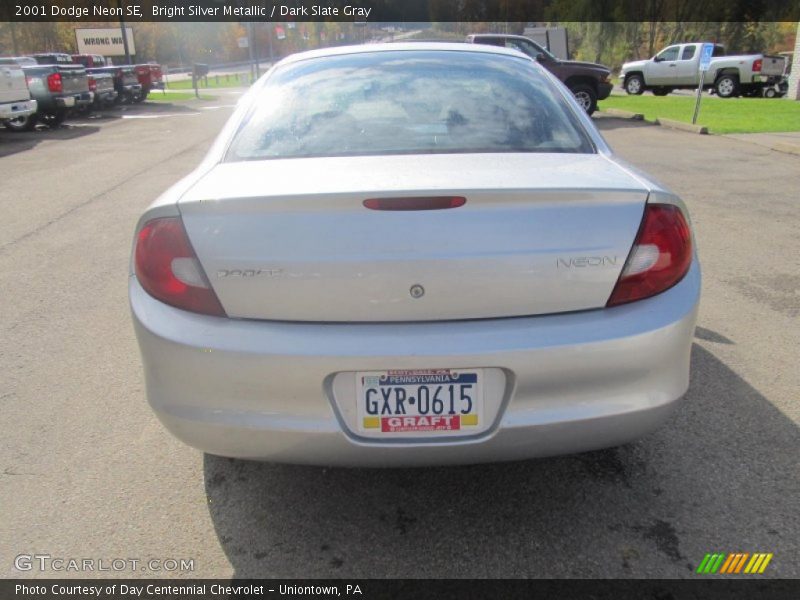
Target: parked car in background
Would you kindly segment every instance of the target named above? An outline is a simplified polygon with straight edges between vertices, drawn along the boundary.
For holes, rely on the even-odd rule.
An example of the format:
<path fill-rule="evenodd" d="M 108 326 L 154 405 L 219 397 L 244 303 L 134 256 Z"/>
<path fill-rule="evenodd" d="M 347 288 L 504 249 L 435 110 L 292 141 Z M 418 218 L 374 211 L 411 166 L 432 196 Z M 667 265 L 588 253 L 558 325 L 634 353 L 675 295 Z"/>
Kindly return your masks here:
<path fill-rule="evenodd" d="M 638 95 L 648 90 L 659 96 L 664 96 L 676 89 L 696 89 L 701 81 L 699 67 L 703 42 L 672 44 L 650 59 L 628 62 L 623 65 L 620 74 L 622 85 L 628 94 Z M 784 57 L 759 54 L 726 56 L 724 46 L 715 44 L 709 68 L 704 77 L 704 88 L 712 89 L 717 95 L 723 98 L 760 95 L 764 89 L 779 82 L 784 72 L 785 62 Z"/>
<path fill-rule="evenodd" d="M 466 37 L 467 43 L 485 44 L 510 48 L 520 51 L 537 61 L 546 69 L 551 72 L 570 89 L 586 112 L 591 115 L 597 108 L 597 102 L 606 98 L 610 95 L 613 85 L 611 81 L 611 69 L 600 64 L 559 59 L 533 40 L 524 36 L 501 34 L 473 34 Z"/>
<path fill-rule="evenodd" d="M 101 72 L 90 73 L 87 68 L 87 77 L 89 90 L 94 94 L 93 101 L 90 105 L 83 106 L 82 108 L 101 108 L 109 104 L 114 102 L 118 94 L 115 88 L 114 78 L 112 74 Z M 39 64 L 43 64 L 76 65 L 81 63 L 74 61 L 73 56 L 66 53 L 37 53 L 32 56 Z"/>
<path fill-rule="evenodd" d="M 143 100 L 142 95 L 143 88 L 135 67 L 130 65 L 114 65 L 103 56 L 94 54 L 75 54 L 71 56 L 75 62 L 84 65 L 89 73 L 105 73 L 113 75 L 117 95 L 116 102 L 130 103 Z"/>
<path fill-rule="evenodd" d="M 26 119 L 37 112 L 37 101 L 31 98 L 23 70 L 17 63 L 9 59 L 0 59 L 0 124 L 5 124 L 20 119 Z"/>
<path fill-rule="evenodd" d="M 38 64 L 36 60 L 29 56 L 19 56 L 15 57 L 0 57 L 0 64 L 15 64 L 21 67 L 30 66 L 34 66 Z"/>
<path fill-rule="evenodd" d="M 94 101 L 92 105 L 93 108 L 101 108 L 106 107 L 114 103 L 119 93 L 115 89 L 114 77 L 111 73 L 95 72 L 93 73 L 87 73 L 89 88 L 94 94 Z"/>
<path fill-rule="evenodd" d="M 39 64 L 60 64 L 69 65 L 74 63 L 70 55 L 66 53 L 59 53 L 54 52 L 50 53 L 35 53 L 30 56 Z"/>
<path fill-rule="evenodd" d="M 93 54 L 71 54 L 72 60 L 76 63 L 81 64 L 88 69 L 91 68 L 101 68 L 113 66 L 112 62 L 101 55 Z"/>
<path fill-rule="evenodd" d="M 118 94 L 114 102 L 127 104 L 134 102 L 141 92 L 141 85 L 135 72 L 133 66 L 110 66 L 104 67 L 87 69 L 89 73 L 104 73 L 109 74 L 113 77 L 115 89 Z"/>
<path fill-rule="evenodd" d="M 9 121 L 5 125 L 12 130 L 32 130 L 38 121 L 52 127 L 63 122 L 69 111 L 90 105 L 93 101 L 94 95 L 89 88 L 87 75 L 84 67 L 67 62 L 55 55 L 40 55 L 31 57 L 16 57 L 5 59 L 21 66 L 26 78 L 30 94 L 37 102 L 37 113 Z"/>
<path fill-rule="evenodd" d="M 789 77 L 791 72 L 793 56 L 793 52 L 780 52 L 779 55 L 785 58 L 785 62 L 784 71 L 781 77 L 776 83 L 765 88 L 763 93 L 766 98 L 779 98 L 783 97 L 788 93 L 789 83 Z"/>
<path fill-rule="evenodd" d="M 460 43 L 400 43 L 328 48 L 288 56 L 252 86 L 199 166 L 145 210 L 136 227 L 129 276 L 130 308 L 143 361 L 148 401 L 163 424 L 179 439 L 208 453 L 241 458 L 328 465 L 397 466 L 492 462 L 583 451 L 622 444 L 651 432 L 676 409 L 689 384 L 690 357 L 702 279 L 686 207 L 679 197 L 618 159 L 564 86 L 527 56 L 504 48 Z"/>
<path fill-rule="evenodd" d="M 153 63 L 135 65 L 134 69 L 137 75 L 139 82 L 142 87 L 140 94 L 133 100 L 137 102 L 141 102 L 145 100 L 150 92 L 155 89 L 164 90 L 164 85 L 162 69 L 160 65 Z"/>

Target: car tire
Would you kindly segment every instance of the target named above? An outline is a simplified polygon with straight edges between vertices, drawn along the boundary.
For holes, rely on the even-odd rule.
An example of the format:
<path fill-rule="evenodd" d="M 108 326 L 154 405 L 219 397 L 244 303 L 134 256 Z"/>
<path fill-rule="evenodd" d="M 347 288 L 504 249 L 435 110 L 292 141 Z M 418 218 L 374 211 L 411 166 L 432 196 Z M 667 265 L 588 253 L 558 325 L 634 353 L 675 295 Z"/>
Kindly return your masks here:
<path fill-rule="evenodd" d="M 135 103 L 141 103 L 145 101 L 147 97 L 148 94 L 145 92 L 141 92 L 135 95 L 134 94 L 133 101 Z"/>
<path fill-rule="evenodd" d="M 777 97 L 778 93 L 777 92 L 773 87 L 768 87 L 764 92 L 764 97 L 769 98 L 773 98 Z"/>
<path fill-rule="evenodd" d="M 625 91 L 630 95 L 641 95 L 645 90 L 645 85 L 642 76 L 637 74 L 627 76 L 624 83 Z"/>
<path fill-rule="evenodd" d="M 668 88 L 653 88 L 652 91 L 653 95 L 658 96 L 665 96 L 669 94 L 672 90 Z"/>
<path fill-rule="evenodd" d="M 11 120 L 5 121 L 4 125 L 9 131 L 16 132 L 33 131 L 38 120 L 38 114 L 32 114 L 32 115 L 21 117 Z"/>
<path fill-rule="evenodd" d="M 578 102 L 588 115 L 592 115 L 597 110 L 597 95 L 593 87 L 587 84 L 577 84 L 570 89 Z"/>
<path fill-rule="evenodd" d="M 42 123 L 51 128 L 55 128 L 62 124 L 66 117 L 66 111 L 60 110 L 54 112 L 46 113 L 42 113 L 39 119 L 41 123 Z"/>
<path fill-rule="evenodd" d="M 714 88 L 718 97 L 723 98 L 732 98 L 739 95 L 740 89 L 738 76 L 725 74 L 717 78 L 714 85 Z"/>

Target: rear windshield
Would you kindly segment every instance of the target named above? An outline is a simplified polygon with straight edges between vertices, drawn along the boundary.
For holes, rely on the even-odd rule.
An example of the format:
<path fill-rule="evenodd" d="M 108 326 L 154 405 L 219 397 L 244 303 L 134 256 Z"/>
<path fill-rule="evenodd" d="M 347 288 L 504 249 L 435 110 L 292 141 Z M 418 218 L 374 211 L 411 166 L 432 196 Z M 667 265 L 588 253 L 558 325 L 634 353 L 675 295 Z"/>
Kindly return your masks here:
<path fill-rule="evenodd" d="M 277 158 L 435 153 L 547 152 L 592 153 L 595 149 L 576 116 L 553 83 L 526 59 L 493 54 L 451 51 L 390 51 L 355 54 L 312 59 L 284 66 L 270 76 L 233 141 L 225 160 L 232 161 Z"/>
<path fill-rule="evenodd" d="M 39 64 L 73 64 L 72 56 L 65 54 L 54 54 L 52 55 L 39 55 L 35 56 L 35 58 Z"/>

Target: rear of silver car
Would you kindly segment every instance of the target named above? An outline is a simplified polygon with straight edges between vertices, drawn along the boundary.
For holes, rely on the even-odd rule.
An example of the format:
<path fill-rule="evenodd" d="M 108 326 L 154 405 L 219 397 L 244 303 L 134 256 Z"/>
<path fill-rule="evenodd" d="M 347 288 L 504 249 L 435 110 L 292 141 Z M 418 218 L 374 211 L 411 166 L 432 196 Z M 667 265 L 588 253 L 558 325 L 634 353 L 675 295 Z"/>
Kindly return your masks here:
<path fill-rule="evenodd" d="M 522 114 L 510 83 L 509 104 L 499 111 L 488 99 L 502 97 L 504 77 L 515 78 L 521 57 L 501 49 L 413 45 L 402 47 L 341 50 L 297 57 L 277 67 L 244 101 L 201 167 L 158 200 L 139 221 L 130 282 L 131 306 L 144 363 L 149 403 L 167 428 L 186 443 L 219 455 L 300 463 L 381 466 L 474 463 L 574 452 L 624 443 L 643 435 L 663 422 L 687 388 L 690 348 L 699 297 L 700 274 L 681 200 L 614 160 L 598 133 L 561 85 L 537 69 L 530 84 L 540 115 Z M 501 78 L 481 96 L 480 85 L 460 91 L 458 69 Z M 444 72 L 455 74 L 432 94 L 430 87 Z M 493 110 L 499 126 L 475 126 L 490 115 Z M 518 73 L 534 71 L 526 61 Z M 335 88 L 324 82 L 338 76 Z"/>

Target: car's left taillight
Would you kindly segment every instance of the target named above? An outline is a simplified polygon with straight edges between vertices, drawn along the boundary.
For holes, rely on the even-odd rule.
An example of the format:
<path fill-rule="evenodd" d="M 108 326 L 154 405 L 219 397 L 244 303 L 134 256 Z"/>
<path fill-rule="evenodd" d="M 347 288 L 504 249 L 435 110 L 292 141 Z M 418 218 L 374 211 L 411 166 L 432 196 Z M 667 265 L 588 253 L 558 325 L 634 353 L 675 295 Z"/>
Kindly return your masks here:
<path fill-rule="evenodd" d="M 97 84 L 95 79 L 90 76 L 87 78 L 89 90 L 94 92 L 97 88 Z"/>
<path fill-rule="evenodd" d="M 760 59 L 755 59 L 752 64 L 752 72 L 759 72 L 762 70 L 763 60 L 759 58 Z"/>
<path fill-rule="evenodd" d="M 172 306 L 192 312 L 222 317 L 227 316 L 210 284 L 189 240 L 180 217 L 164 217 L 150 220 L 142 227 L 137 236 L 134 259 L 136 277 L 146 292 L 157 299 Z"/>
<path fill-rule="evenodd" d="M 692 238 L 689 226 L 680 208 L 670 204 L 647 204 L 644 213 L 638 234 L 619 279 L 606 305 L 613 306 L 647 298 L 665 291 L 680 281 L 689 270 L 692 260 Z"/>

